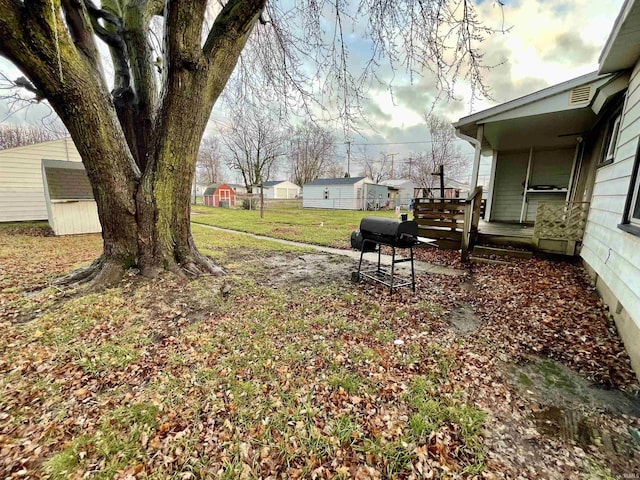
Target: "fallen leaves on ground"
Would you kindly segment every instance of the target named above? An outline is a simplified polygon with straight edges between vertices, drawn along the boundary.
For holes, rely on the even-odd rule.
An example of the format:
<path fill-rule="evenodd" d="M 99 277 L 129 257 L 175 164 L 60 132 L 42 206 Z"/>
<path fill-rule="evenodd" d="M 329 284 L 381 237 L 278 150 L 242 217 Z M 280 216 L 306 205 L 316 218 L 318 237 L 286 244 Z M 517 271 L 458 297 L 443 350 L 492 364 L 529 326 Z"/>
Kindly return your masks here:
<path fill-rule="evenodd" d="M 233 281 L 227 295 L 220 295 L 221 279 L 203 278 L 187 281 L 168 275 L 149 281 L 130 275 L 116 288 L 90 294 L 49 289 L 32 293 L 47 284 L 45 280 L 99 254 L 97 237 L 37 238 L 12 233 L 3 237 L 0 313 L 4 334 L 0 341 L 0 470 L 5 477 L 58 478 L 408 478 L 576 478 L 638 471 L 638 454 L 611 452 L 541 435 L 530 416 L 543 400 L 517 387 L 503 366 L 524 361 L 532 354 L 553 357 L 595 382 L 632 391 L 638 387 L 614 327 L 578 266 L 532 259 L 507 266 L 476 266 L 465 276 L 420 275 L 416 294 L 404 289 L 392 295 L 382 286 L 323 278 L 319 263 L 315 286 L 274 281 L 261 265 L 271 254 L 267 248 L 235 260 L 228 269 Z M 459 335 L 448 319 L 463 304 L 472 306 L 481 327 L 469 335 Z M 622 429 L 638 420 L 598 413 L 612 429 Z M 353 266 L 345 259 L 345 277 Z M 209 248 L 216 248 L 213 233 Z"/>

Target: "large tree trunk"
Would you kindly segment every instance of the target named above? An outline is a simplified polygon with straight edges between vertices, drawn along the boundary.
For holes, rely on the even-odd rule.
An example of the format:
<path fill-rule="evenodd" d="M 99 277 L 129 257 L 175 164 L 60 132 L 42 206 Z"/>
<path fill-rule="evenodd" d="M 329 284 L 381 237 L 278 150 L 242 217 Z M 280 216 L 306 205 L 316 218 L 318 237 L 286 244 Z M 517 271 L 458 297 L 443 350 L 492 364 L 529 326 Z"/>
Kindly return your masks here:
<path fill-rule="evenodd" d="M 62 279 L 66 284 L 89 280 L 100 285 L 118 281 L 129 267 L 137 267 L 144 275 L 153 276 L 164 270 L 190 274 L 215 274 L 223 272 L 197 251 L 190 231 L 190 192 L 198 148 L 212 108 L 231 74 L 253 26 L 263 10 L 266 0 L 229 0 L 218 15 L 203 46 L 202 33 L 206 2 L 189 0 L 167 2 L 155 0 L 102 0 L 103 11 L 89 3 L 67 0 L 30 0 L 23 2 L 0 0 L 0 53 L 17 64 L 33 83 L 33 92 L 48 100 L 69 131 L 80 153 L 92 186 L 102 227 L 104 252 L 93 264 Z M 160 93 L 155 84 L 151 54 L 146 38 L 150 19 L 159 13 L 165 18 L 163 73 Z M 116 69 L 114 91 L 108 92 L 94 40 L 95 33 L 110 46 Z"/>

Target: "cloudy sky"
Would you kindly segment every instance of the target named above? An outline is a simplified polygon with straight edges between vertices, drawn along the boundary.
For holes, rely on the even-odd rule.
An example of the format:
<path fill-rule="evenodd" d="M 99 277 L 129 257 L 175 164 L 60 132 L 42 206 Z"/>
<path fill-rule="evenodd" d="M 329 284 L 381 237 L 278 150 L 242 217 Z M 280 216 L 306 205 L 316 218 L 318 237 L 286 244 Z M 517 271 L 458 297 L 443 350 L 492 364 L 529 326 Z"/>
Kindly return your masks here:
<path fill-rule="evenodd" d="M 596 69 L 598 57 L 624 0 L 503 0 L 504 8 L 496 7 L 496 0 L 476 0 L 479 17 L 488 26 L 498 28 L 503 25 L 510 31 L 490 36 L 483 44 L 485 65 L 495 66 L 485 73 L 484 80 L 491 90 L 492 98 L 471 103 L 468 89 L 463 82 L 458 82 L 457 99 L 436 104 L 433 110 L 453 121 L 472 113 L 589 72 Z M 395 154 L 398 160 L 427 148 L 429 138 L 424 119 L 438 93 L 431 76 L 415 77 L 412 82 L 400 72 L 395 71 L 392 89 L 385 85 L 373 85 L 367 92 L 362 104 L 368 123 L 362 123 L 359 134 L 351 133 L 352 153 L 366 148 L 368 155 Z M 45 108 L 34 109 L 7 117 L 8 102 L 0 102 L 0 121 L 13 123 L 36 122 L 38 117 L 48 112 Z M 368 52 L 357 50 L 368 46 L 367 41 L 359 41 L 350 45 L 350 55 L 354 62 L 354 71 L 361 67 L 356 60 L 368 57 Z M 339 156 L 346 164 L 345 133 L 338 127 L 336 135 Z M 0 57 L 0 72 L 13 79 L 19 74 L 8 62 Z M 221 108 L 215 107 L 211 129 L 226 122 Z M 391 80 L 391 71 L 383 66 L 378 73 L 384 83 Z M 461 141 L 466 156 L 472 156 L 472 149 Z M 357 167 L 352 165 L 351 174 L 358 174 Z"/>
<path fill-rule="evenodd" d="M 458 89 L 458 100 L 437 103 L 435 111 L 453 121 L 470 114 L 533 92 L 540 89 L 596 70 L 598 57 L 621 7 L 622 0 L 595 1 L 589 0 L 506 0 L 502 10 L 490 0 L 485 0 L 478 5 L 479 16 L 490 26 L 499 26 L 503 20 L 509 31 L 504 34 L 496 34 L 484 41 L 485 64 L 496 66 L 486 72 L 484 79 L 491 90 L 492 98 L 471 103 L 468 89 L 461 83 Z M 428 141 L 429 137 L 424 120 L 424 114 L 432 105 L 437 92 L 434 88 L 432 79 L 426 76 L 412 83 L 406 82 L 393 88 L 393 95 L 384 86 L 370 91 L 366 109 L 369 121 L 376 129 L 363 131 L 365 138 L 355 138 L 353 142 L 369 144 L 368 150 L 373 153 L 398 153 L 400 158 L 429 145 L 412 142 Z M 461 141 L 461 147 L 467 156 L 472 157 L 473 151 L 469 145 Z"/>

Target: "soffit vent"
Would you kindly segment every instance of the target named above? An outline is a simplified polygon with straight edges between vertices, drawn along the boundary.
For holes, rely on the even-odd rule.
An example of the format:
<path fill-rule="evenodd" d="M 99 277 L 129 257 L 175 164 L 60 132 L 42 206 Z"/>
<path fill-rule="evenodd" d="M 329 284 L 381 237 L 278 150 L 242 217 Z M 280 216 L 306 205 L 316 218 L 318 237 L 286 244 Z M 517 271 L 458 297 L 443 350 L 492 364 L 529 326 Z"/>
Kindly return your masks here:
<path fill-rule="evenodd" d="M 588 86 L 583 86 L 577 87 L 571 90 L 570 95 L 569 104 L 576 104 L 585 103 L 589 101 L 591 96 L 591 85 L 586 85 Z"/>

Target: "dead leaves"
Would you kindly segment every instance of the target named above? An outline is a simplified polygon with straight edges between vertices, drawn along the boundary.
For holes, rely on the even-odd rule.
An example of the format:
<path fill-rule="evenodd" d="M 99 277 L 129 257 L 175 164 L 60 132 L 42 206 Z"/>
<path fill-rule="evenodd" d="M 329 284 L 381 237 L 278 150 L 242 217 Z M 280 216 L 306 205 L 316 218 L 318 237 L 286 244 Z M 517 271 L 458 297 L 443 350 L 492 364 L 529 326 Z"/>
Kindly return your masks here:
<path fill-rule="evenodd" d="M 527 402 L 512 391 L 499 366 L 529 352 L 546 352 L 596 378 L 605 379 L 604 364 L 612 384 L 633 385 L 615 333 L 575 267 L 532 262 L 509 267 L 477 267 L 470 278 L 420 275 L 416 295 L 405 289 L 389 296 L 387 289 L 373 285 L 315 281 L 314 287 L 277 289 L 256 285 L 249 277 L 233 279 L 233 295 L 219 296 L 220 286 L 205 278 L 186 283 L 167 276 L 150 283 L 127 277 L 117 290 L 48 305 L 35 296 L 31 308 L 41 310 L 31 324 L 2 323 L 5 333 L 0 343 L 0 470 L 5 477 L 17 476 L 77 478 L 107 473 L 114 479 L 157 478 L 357 478 L 514 478 L 542 478 L 560 464 L 547 465 L 549 458 L 526 457 L 534 472 L 521 474 L 522 464 L 501 456 L 500 442 L 511 432 L 505 422 L 515 423 L 514 432 L 525 431 Z M 462 302 L 472 306 L 482 323 L 478 332 L 462 337 L 452 330 L 447 318 Z M 569 474 L 585 471 L 580 459 L 572 450 L 531 434 L 526 438 L 541 444 L 527 447 L 530 453 L 555 449 Z M 38 285 L 41 279 L 16 270 L 4 277 L 13 284 Z M 16 292 L 0 293 L 0 302 L 16 298 Z M 30 264 L 23 251 L 17 263 Z M 486 429 L 483 411 L 490 411 Z M 68 248 L 78 247 L 71 239 Z"/>

